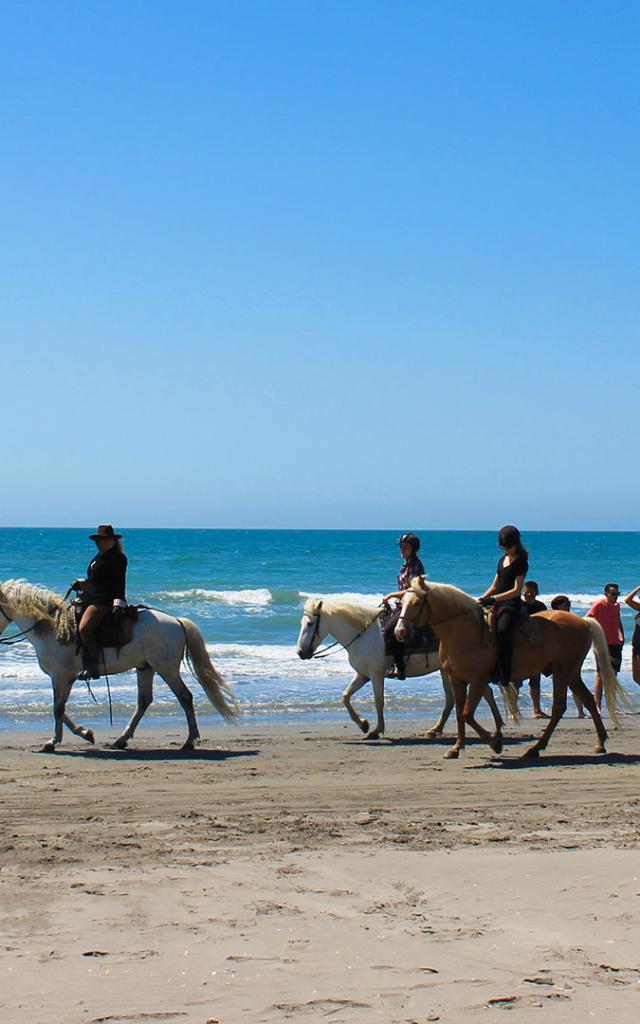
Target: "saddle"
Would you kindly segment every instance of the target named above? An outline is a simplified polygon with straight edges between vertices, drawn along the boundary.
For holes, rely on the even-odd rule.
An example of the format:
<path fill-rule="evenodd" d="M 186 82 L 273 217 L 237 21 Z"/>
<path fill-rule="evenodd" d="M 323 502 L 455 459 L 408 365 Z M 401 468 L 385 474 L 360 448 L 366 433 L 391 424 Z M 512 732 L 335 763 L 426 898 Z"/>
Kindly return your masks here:
<path fill-rule="evenodd" d="M 429 625 L 413 626 L 410 630 L 407 640 L 402 645 L 402 650 L 407 657 L 412 654 L 430 654 L 438 651 L 440 641 Z M 393 657 L 394 651 L 391 638 L 386 630 L 394 613 L 389 616 L 379 618 L 379 624 L 385 643 L 385 654 Z"/>
<path fill-rule="evenodd" d="M 535 616 L 519 618 L 514 628 L 513 635 L 513 649 L 525 643 L 537 643 L 540 625 Z M 495 629 L 495 616 L 492 608 L 483 608 L 483 628 L 481 642 L 481 646 L 484 647 L 496 642 Z"/>
<path fill-rule="evenodd" d="M 120 649 L 128 644 L 132 639 L 134 623 L 138 620 L 139 606 L 128 605 L 124 611 L 116 614 L 112 611 L 100 625 L 96 632 L 96 642 L 100 650 L 108 647 Z M 56 638 L 60 644 L 80 646 L 78 627 L 82 613 L 82 606 L 78 603 L 74 602 L 63 607 L 58 613 L 56 619 Z"/>

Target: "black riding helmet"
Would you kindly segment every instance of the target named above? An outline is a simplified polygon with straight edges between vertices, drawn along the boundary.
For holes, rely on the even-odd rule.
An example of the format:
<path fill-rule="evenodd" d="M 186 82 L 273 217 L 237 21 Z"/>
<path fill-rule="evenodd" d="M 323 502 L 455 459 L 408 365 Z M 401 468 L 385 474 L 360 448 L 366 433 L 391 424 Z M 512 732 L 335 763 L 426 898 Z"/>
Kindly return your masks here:
<path fill-rule="evenodd" d="M 419 551 L 421 542 L 419 537 L 412 533 L 405 533 L 399 538 L 398 543 L 400 547 L 404 544 L 408 544 L 412 546 L 414 556 Z"/>

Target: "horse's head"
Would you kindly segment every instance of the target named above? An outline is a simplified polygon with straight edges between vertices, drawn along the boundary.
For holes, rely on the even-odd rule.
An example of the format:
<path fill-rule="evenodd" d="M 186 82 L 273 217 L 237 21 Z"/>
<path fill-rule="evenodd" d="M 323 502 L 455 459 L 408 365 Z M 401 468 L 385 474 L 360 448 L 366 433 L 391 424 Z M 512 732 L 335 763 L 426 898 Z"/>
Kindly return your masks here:
<path fill-rule="evenodd" d="M 4 592 L 2 585 L 0 585 L 0 634 L 2 634 L 7 627 L 14 619 L 15 615 L 15 611 L 12 607 L 11 603 L 9 599 L 9 595 Z"/>
<path fill-rule="evenodd" d="M 400 614 L 394 630 L 395 638 L 401 642 L 405 642 L 410 629 L 417 625 L 424 625 L 429 623 L 428 585 L 425 576 L 420 576 L 413 579 L 411 583 L 411 588 L 402 598 Z"/>
<path fill-rule="evenodd" d="M 319 645 L 327 634 L 327 628 L 322 616 L 322 600 L 316 599 L 307 601 L 304 608 L 296 649 L 298 656 L 304 660 L 311 659 Z"/>

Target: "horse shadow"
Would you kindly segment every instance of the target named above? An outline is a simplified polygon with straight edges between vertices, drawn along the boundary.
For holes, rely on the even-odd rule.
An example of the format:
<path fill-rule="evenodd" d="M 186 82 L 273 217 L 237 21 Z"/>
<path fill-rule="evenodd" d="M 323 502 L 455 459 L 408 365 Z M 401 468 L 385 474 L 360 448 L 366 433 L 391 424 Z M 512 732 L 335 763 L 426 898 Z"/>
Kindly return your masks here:
<path fill-rule="evenodd" d="M 434 737 L 421 736 L 409 737 L 385 737 L 375 740 L 364 737 L 360 739 L 351 739 L 346 741 L 346 745 L 359 746 L 364 745 L 374 747 L 392 746 L 397 747 L 443 747 L 450 748 L 454 742 L 454 737 L 450 735 Z M 475 735 L 466 739 L 466 746 L 486 746 L 485 741 Z M 508 746 L 522 741 L 523 737 L 503 737 L 503 745 Z M 530 740 L 533 741 L 533 735 Z"/>
<path fill-rule="evenodd" d="M 555 767 L 574 767 L 596 765 L 640 765 L 640 755 L 616 753 L 608 754 L 597 754 L 553 755 L 541 754 L 539 758 L 506 758 L 495 756 L 485 764 L 464 766 L 464 770 L 505 769 L 511 771 L 526 769 L 535 769 Z"/>
<path fill-rule="evenodd" d="M 144 748 L 119 750 L 97 747 L 99 748 L 56 750 L 46 756 L 66 757 L 112 761 L 155 762 L 191 762 L 195 761 L 214 762 L 219 762 L 241 757 L 250 757 L 257 756 L 261 751 L 253 749 L 239 751 L 223 749 L 200 749 L 190 750 L 159 748 Z M 47 753 L 43 751 L 34 751 L 38 753 Z"/>

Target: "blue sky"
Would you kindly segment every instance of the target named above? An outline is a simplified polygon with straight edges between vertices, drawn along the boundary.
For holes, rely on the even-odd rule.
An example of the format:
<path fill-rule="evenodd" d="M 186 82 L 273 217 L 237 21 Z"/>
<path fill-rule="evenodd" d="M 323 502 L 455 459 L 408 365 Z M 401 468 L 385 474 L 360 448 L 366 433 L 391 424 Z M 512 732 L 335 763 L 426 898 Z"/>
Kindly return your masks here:
<path fill-rule="evenodd" d="M 640 97 L 637 51 L 640 9 L 636 3 L 452 2 L 118 2 L 4 2 L 0 8 L 0 225 L 0 334 L 3 343 L 1 525 L 85 525 L 107 520 L 126 526 L 491 528 L 513 520 L 524 528 L 635 529 L 640 487 L 637 459 Z"/>

